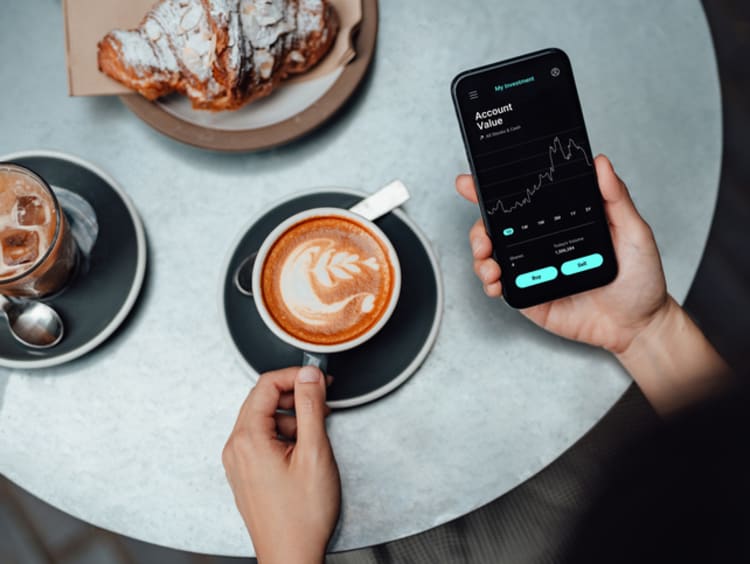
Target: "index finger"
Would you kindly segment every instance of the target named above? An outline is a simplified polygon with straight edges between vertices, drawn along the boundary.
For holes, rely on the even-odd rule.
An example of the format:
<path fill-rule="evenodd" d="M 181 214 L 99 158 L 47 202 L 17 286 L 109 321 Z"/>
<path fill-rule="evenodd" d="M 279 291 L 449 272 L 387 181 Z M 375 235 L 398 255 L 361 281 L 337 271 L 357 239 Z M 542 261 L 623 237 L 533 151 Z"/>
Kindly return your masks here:
<path fill-rule="evenodd" d="M 259 430 L 273 439 L 276 435 L 276 427 L 274 417 L 283 393 L 294 390 L 294 383 L 299 367 L 290 367 L 279 370 L 262 374 L 258 381 L 245 400 L 240 410 L 234 429 L 246 429 L 252 432 Z"/>
<path fill-rule="evenodd" d="M 461 174 L 456 179 L 456 189 L 459 194 L 467 200 L 476 204 L 478 203 L 478 199 L 474 182 L 473 177 L 467 174 Z"/>

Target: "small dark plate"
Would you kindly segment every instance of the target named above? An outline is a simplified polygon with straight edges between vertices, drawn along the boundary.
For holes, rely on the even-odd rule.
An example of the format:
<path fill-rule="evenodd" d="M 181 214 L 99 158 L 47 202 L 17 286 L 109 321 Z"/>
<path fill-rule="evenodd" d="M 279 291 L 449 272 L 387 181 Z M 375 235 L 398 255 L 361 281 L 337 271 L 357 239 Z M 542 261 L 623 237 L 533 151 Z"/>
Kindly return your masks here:
<path fill-rule="evenodd" d="M 147 252 L 143 226 L 133 204 L 114 180 L 94 166 L 74 156 L 50 151 L 29 151 L 0 157 L 0 161 L 14 162 L 33 170 L 53 186 L 64 188 L 84 198 L 95 210 L 99 226 L 98 236 L 87 262 L 87 268 L 81 270 L 63 292 L 45 300 L 57 310 L 64 322 L 65 334 L 60 344 L 45 350 L 32 350 L 21 345 L 10 335 L 6 322 L 0 322 L 0 366 L 15 368 L 37 368 L 55 366 L 75 359 L 94 349 L 111 335 L 127 316 L 137 299 L 144 278 Z"/>
<path fill-rule="evenodd" d="M 344 408 L 363 404 L 379 398 L 398 387 L 414 373 L 425 359 L 436 339 L 443 308 L 443 294 L 442 281 L 435 256 L 426 238 L 403 211 L 397 210 L 377 220 L 377 224 L 391 240 L 401 260 L 402 286 L 397 306 L 388 322 L 375 337 L 352 350 L 328 355 L 328 371 L 335 379 L 328 391 L 328 403 L 331 407 Z M 257 374 L 276 369 L 301 364 L 302 352 L 277 338 L 264 324 L 257 311 L 252 297 L 244 296 L 234 285 L 234 274 L 243 259 L 259 249 L 266 236 L 282 221 L 298 212 L 317 207 L 334 207 L 349 208 L 361 200 L 366 194 L 340 189 L 327 189 L 295 196 L 277 204 L 254 221 L 244 231 L 234 247 L 224 272 L 220 307 L 232 342 L 246 364 Z"/>

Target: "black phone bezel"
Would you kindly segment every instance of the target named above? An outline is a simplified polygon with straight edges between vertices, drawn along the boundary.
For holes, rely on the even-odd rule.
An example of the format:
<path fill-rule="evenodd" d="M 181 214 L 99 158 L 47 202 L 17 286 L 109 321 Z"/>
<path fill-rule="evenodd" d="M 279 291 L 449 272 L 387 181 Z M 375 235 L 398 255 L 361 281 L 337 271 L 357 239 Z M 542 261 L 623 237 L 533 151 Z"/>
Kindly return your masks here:
<path fill-rule="evenodd" d="M 587 130 L 579 97 L 572 70 L 572 65 L 568 56 L 562 49 L 552 47 L 464 71 L 455 76 L 451 83 L 451 92 L 455 110 L 472 176 L 478 192 L 478 203 L 485 230 L 493 244 L 493 258 L 500 264 L 506 263 L 497 254 L 498 245 L 489 232 L 488 226 L 489 222 L 484 203 L 477 178 L 473 157 L 470 150 L 468 137 L 461 112 L 461 108 L 457 90 L 461 81 L 468 77 L 551 55 L 562 56 L 569 70 L 580 117 L 586 139 L 587 146 L 590 147 Z M 607 229 L 607 240 L 602 242 L 605 250 L 613 260 L 613 265 L 607 276 L 601 277 L 592 283 L 586 284 L 582 283 L 580 287 L 571 292 L 560 288 L 556 291 L 551 291 L 542 299 L 534 299 L 524 295 L 523 291 L 516 292 L 507 276 L 501 274 L 503 296 L 507 304 L 516 309 L 523 309 L 587 291 L 609 284 L 616 278 L 619 270 L 611 235 Z M 597 215 L 606 223 L 606 217 L 603 200 L 600 195 Z"/>

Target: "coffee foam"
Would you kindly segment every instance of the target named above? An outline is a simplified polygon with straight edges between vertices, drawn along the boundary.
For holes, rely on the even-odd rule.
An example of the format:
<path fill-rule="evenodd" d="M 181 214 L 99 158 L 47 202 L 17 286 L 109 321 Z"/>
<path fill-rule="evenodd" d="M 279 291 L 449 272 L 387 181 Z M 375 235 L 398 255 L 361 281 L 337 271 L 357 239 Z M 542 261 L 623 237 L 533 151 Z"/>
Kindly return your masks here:
<path fill-rule="evenodd" d="M 47 191 L 33 178 L 24 173 L 0 167 L 0 279 L 11 278 L 31 269 L 42 260 L 54 237 L 57 224 L 54 211 L 54 204 Z M 6 264 L 3 248 L 4 235 L 26 231 L 36 233 L 37 241 L 36 258 L 32 261 L 20 264 Z M 35 204 L 41 208 L 44 217 L 37 223 L 29 225 L 20 223 L 25 215 L 25 210 L 19 207 L 19 199 L 24 197 L 33 198 Z"/>
<path fill-rule="evenodd" d="M 323 216 L 304 220 L 290 228 L 280 236 L 271 248 L 264 263 L 261 278 L 263 300 L 269 313 L 283 330 L 298 339 L 315 344 L 332 345 L 350 341 L 366 333 L 386 312 L 393 292 L 394 274 L 387 248 L 377 235 L 353 220 L 337 216 Z"/>

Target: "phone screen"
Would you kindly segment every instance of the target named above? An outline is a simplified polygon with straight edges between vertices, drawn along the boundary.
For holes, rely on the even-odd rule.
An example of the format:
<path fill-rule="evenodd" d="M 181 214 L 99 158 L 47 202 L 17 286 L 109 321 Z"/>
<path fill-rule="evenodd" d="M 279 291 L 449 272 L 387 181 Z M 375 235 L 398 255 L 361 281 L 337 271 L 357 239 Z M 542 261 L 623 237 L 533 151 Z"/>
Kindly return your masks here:
<path fill-rule="evenodd" d="M 453 80 L 453 96 L 479 198 L 483 219 L 494 248 L 494 257 L 501 266 L 504 298 L 512 307 L 527 307 L 607 284 L 616 277 L 617 266 L 594 166 L 592 155 L 569 59 L 561 50 L 551 49 L 462 73 Z"/>

